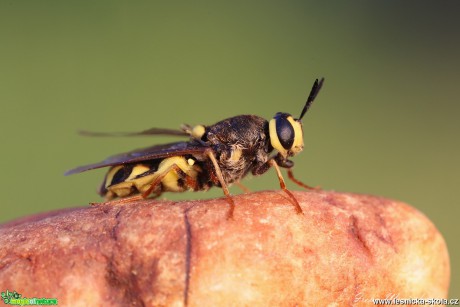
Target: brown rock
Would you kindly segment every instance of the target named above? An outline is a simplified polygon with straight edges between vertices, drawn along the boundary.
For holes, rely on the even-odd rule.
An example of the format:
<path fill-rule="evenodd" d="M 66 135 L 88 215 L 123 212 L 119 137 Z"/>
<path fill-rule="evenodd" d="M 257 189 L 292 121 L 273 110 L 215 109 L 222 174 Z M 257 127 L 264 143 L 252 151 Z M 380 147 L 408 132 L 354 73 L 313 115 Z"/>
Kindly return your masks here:
<path fill-rule="evenodd" d="M 321 191 L 294 193 L 303 209 L 304 215 L 296 214 L 295 209 L 282 191 L 247 194 L 234 197 L 236 207 L 233 220 L 226 219 L 229 206 L 225 199 L 180 202 L 148 200 L 125 204 L 109 204 L 61 211 L 8 223 L 0 227 L 0 291 L 14 290 L 26 297 L 56 297 L 60 306 L 125 306 L 129 305 L 162 306 L 284 306 L 307 305 L 367 305 L 372 298 L 446 298 L 449 281 L 449 261 L 445 242 L 434 226 L 423 214 L 403 203 L 373 196 Z"/>

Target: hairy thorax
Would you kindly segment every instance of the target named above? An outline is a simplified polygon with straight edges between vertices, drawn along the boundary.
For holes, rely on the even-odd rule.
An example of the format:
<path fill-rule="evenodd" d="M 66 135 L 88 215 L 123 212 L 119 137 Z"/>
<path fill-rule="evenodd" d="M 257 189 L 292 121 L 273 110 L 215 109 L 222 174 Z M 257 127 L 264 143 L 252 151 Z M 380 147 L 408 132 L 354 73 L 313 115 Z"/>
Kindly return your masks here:
<path fill-rule="evenodd" d="M 251 170 L 254 165 L 267 162 L 270 150 L 267 136 L 268 122 L 264 119 L 260 117 L 252 115 L 242 115 L 219 122 L 207 129 L 206 134 L 206 139 L 215 150 L 217 154 L 216 158 L 224 176 L 224 180 L 228 183 L 236 182 L 240 180 Z"/>

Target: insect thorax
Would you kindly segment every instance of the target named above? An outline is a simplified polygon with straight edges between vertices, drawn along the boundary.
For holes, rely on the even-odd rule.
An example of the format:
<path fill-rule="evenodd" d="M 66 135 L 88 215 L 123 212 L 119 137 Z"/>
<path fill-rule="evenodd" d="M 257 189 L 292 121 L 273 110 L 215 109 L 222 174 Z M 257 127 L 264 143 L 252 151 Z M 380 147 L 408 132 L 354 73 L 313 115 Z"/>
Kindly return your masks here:
<path fill-rule="evenodd" d="M 254 165 L 264 163 L 268 160 L 268 156 L 272 149 L 269 142 L 268 123 L 265 119 L 252 115 L 240 115 L 222 121 L 208 127 L 205 135 L 205 139 L 214 151 L 226 183 L 232 183 L 240 180 L 251 170 Z"/>

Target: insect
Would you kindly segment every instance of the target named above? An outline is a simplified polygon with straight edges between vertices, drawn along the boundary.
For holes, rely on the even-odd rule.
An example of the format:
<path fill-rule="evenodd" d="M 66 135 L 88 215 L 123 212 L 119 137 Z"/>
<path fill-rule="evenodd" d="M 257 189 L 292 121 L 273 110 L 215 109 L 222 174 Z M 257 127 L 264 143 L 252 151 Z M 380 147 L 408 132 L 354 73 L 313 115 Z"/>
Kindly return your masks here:
<path fill-rule="evenodd" d="M 254 115 L 241 115 L 225 119 L 210 126 L 200 125 L 194 126 L 184 125 L 178 130 L 154 128 L 135 133 L 112 133 L 82 132 L 90 136 L 128 136 L 151 135 L 167 135 L 189 137 L 189 141 L 184 141 L 152 146 L 113 156 L 101 162 L 78 167 L 64 174 L 68 175 L 104 167 L 110 167 L 98 192 L 108 201 L 117 197 L 124 198 L 130 196 L 146 198 L 153 194 L 158 196 L 165 192 L 175 192 L 207 190 L 214 186 L 221 187 L 230 205 L 228 217 L 232 219 L 235 205 L 228 189 L 229 184 L 237 183 L 249 173 L 256 175 L 262 175 L 272 167 L 275 169 L 281 188 L 290 198 L 298 214 L 303 211 L 293 195 L 286 187 L 280 168 L 286 168 L 289 178 L 297 184 L 305 188 L 311 188 L 295 178 L 292 172 L 294 164 L 289 158 L 301 152 L 304 146 L 301 120 L 315 99 L 323 84 L 325 78 L 316 79 L 298 119 L 294 119 L 291 114 L 279 112 L 269 121 Z"/>

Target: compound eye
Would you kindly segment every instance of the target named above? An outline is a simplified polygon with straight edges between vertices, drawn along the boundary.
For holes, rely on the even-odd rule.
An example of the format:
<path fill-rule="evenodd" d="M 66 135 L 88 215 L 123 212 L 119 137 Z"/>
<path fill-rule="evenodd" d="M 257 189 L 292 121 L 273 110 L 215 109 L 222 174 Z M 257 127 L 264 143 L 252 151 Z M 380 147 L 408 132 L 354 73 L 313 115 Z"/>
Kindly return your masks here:
<path fill-rule="evenodd" d="M 288 118 L 287 114 L 279 114 L 275 117 L 276 123 L 276 132 L 280 143 L 283 147 L 283 148 L 287 150 L 291 149 L 292 146 L 294 142 L 295 137 L 295 133 L 294 128 Z"/>

